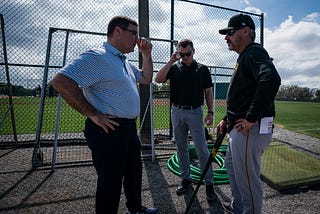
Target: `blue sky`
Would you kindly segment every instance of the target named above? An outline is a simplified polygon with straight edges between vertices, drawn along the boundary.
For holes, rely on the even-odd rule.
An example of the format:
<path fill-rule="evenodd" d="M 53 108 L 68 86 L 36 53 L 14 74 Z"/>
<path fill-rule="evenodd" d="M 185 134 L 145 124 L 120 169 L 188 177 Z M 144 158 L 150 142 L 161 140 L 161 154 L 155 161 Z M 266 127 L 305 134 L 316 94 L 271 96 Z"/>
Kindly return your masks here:
<path fill-rule="evenodd" d="M 259 14 L 264 13 L 264 46 L 268 51 L 271 56 L 275 59 L 274 62 L 281 76 L 283 85 L 297 85 L 301 87 L 317 88 L 320 89 L 320 4 L 319 0 L 234 0 L 221 1 L 207 0 L 199 0 L 199 2 L 211 4 Z"/>
<path fill-rule="evenodd" d="M 293 16 L 293 20 L 297 22 L 303 19 L 309 14 L 316 12 L 320 12 L 320 4 L 319 0 L 304 0 L 306 1 L 298 0 L 255 0 L 250 2 L 250 6 L 258 8 L 265 14 L 265 27 L 272 28 L 276 28 L 290 16 Z"/>
<path fill-rule="evenodd" d="M 265 23 L 265 27 L 272 28 L 277 27 L 289 17 L 287 16 L 293 16 L 295 21 L 300 21 L 309 14 L 316 12 L 320 13 L 320 1 L 318 0 L 257 0 L 233 0 L 225 1 L 203 0 L 199 0 L 195 2 L 201 2 L 215 5 L 225 7 L 229 7 L 235 9 L 244 10 L 260 14 L 260 13 L 264 13 Z"/>

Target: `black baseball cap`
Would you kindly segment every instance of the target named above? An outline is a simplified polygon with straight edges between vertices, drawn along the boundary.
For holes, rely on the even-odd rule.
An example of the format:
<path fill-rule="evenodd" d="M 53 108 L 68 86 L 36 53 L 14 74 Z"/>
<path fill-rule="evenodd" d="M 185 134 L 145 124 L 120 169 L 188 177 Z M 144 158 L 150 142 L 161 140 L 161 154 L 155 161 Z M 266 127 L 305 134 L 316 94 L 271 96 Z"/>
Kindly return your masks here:
<path fill-rule="evenodd" d="M 237 30 L 243 27 L 247 26 L 251 29 L 255 30 L 255 25 L 252 19 L 249 15 L 242 14 L 238 14 L 231 17 L 228 23 L 228 27 L 219 30 L 219 33 L 223 35 L 226 35 L 228 31 L 233 30 Z"/>

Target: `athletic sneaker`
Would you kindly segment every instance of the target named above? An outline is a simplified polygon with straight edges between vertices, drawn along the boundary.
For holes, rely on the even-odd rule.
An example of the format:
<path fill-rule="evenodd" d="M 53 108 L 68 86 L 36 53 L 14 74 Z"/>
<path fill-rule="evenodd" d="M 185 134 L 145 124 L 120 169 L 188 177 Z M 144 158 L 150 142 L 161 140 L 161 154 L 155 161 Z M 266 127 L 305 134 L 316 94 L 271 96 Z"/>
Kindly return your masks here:
<path fill-rule="evenodd" d="M 180 186 L 179 185 L 176 191 L 176 194 L 179 195 L 181 195 L 185 193 L 188 189 L 192 187 L 192 183 L 191 180 L 183 179 Z"/>

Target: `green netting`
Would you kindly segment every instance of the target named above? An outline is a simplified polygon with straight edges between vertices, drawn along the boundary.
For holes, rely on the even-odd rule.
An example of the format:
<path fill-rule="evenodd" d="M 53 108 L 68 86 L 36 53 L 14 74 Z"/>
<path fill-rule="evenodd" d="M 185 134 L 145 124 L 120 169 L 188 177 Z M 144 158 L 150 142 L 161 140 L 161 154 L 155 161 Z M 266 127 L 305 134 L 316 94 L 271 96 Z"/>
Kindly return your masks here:
<path fill-rule="evenodd" d="M 262 161 L 262 166 L 261 171 L 262 179 L 268 183 L 269 185 L 278 190 L 284 190 L 293 188 L 298 187 L 313 185 L 320 183 L 320 160 L 312 157 L 309 155 L 292 148 L 287 145 L 277 142 L 272 142 L 266 150 L 263 156 Z"/>

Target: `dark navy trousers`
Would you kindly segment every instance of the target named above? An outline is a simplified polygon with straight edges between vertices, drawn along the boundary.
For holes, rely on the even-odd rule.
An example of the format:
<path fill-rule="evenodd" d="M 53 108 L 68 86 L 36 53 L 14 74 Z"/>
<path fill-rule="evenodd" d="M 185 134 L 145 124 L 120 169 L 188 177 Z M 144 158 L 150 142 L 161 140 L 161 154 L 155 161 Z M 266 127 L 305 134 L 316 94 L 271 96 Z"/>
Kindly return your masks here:
<path fill-rule="evenodd" d="M 141 191 L 142 173 L 141 150 L 141 146 L 140 141 L 137 135 L 136 124 L 135 119 L 122 119 L 120 118 L 116 120 L 121 125 L 114 131 L 110 130 L 109 133 L 105 133 L 100 127 L 95 124 L 89 119 L 86 120 L 84 133 L 89 147 L 91 149 L 92 153 L 93 164 L 98 175 L 96 193 L 96 213 L 99 214 L 105 213 L 112 214 L 117 214 L 121 194 L 122 184 L 124 188 L 124 192 L 127 200 L 126 205 L 129 210 L 139 210 L 141 207 Z"/>

